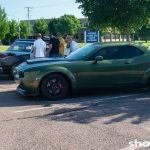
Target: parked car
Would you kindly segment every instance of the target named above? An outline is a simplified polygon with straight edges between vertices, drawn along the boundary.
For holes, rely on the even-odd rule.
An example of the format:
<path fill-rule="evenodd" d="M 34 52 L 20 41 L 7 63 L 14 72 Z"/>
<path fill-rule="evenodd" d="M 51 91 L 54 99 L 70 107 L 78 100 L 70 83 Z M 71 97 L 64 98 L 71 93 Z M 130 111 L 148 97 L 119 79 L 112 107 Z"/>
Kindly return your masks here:
<path fill-rule="evenodd" d="M 137 44 L 131 43 L 123 43 L 101 44 L 96 44 L 88 45 L 81 48 L 72 53 L 65 58 L 53 59 L 48 59 L 28 60 L 15 69 L 15 73 L 16 81 L 20 83 L 16 91 L 22 95 L 27 95 L 29 96 L 42 94 L 44 96 L 52 100 L 60 99 L 66 96 L 69 92 L 73 91 L 74 92 L 81 89 L 92 88 L 110 87 L 135 86 L 148 86 L 150 89 L 150 48 Z"/>
<path fill-rule="evenodd" d="M 36 39 L 19 39 L 17 40 L 10 46 L 6 52 L 4 52 L 0 53 L 0 74 L 7 74 L 12 78 L 14 78 L 14 76 L 13 72 L 14 68 L 20 64 L 21 63 L 31 58 L 33 58 L 33 44 L 35 40 Z"/>

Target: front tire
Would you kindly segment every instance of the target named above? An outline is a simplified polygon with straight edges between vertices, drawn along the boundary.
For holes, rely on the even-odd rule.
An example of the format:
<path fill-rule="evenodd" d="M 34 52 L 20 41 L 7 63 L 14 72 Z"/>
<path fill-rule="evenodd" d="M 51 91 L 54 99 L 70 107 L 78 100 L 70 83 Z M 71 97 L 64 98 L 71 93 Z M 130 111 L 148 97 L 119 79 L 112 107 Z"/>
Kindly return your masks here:
<path fill-rule="evenodd" d="M 147 81 L 147 86 L 150 91 L 150 76 Z"/>
<path fill-rule="evenodd" d="M 50 75 L 49 75 L 42 81 L 41 86 L 41 92 L 43 96 L 51 100 L 58 100 L 64 98 L 66 95 L 67 97 L 67 95 L 69 91 L 69 84 L 67 78 L 62 75 L 58 74 L 52 74 Z"/>
<path fill-rule="evenodd" d="M 15 67 L 16 67 L 20 64 L 13 64 L 10 69 L 9 74 L 9 76 L 13 81 L 14 77 L 14 71 Z"/>

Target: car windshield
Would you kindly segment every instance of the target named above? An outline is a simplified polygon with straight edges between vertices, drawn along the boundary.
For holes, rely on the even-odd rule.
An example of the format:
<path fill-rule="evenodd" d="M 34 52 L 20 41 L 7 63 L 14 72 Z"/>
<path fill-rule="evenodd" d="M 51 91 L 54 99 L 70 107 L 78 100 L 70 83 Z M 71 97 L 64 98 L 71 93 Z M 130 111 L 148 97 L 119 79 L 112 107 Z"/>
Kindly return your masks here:
<path fill-rule="evenodd" d="M 66 58 L 70 60 L 84 60 L 85 56 L 86 58 L 91 52 L 92 54 L 92 50 L 93 52 L 97 47 L 94 45 L 87 45 L 83 47 L 78 49 L 70 54 L 70 56 L 69 54 Z"/>
<path fill-rule="evenodd" d="M 21 43 L 19 40 L 17 43 L 16 41 L 13 45 L 12 43 L 12 46 L 9 47 L 8 51 L 28 51 L 28 52 L 32 50 L 33 48 L 33 43 L 31 42 L 25 42 L 21 41 Z"/>

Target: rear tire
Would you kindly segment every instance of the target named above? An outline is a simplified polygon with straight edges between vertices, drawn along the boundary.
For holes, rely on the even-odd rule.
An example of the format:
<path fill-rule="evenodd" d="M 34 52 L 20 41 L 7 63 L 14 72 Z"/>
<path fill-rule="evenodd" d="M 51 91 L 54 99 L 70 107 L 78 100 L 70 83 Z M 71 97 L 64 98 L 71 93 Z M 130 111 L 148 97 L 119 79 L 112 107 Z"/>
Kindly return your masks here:
<path fill-rule="evenodd" d="M 150 77 L 149 77 L 147 82 L 147 86 L 150 91 Z"/>
<path fill-rule="evenodd" d="M 67 97 L 67 95 L 69 91 L 69 84 L 67 78 L 62 75 L 58 74 L 52 74 L 48 76 L 42 81 L 41 86 L 41 92 L 43 96 L 51 100 L 58 100 L 64 98 L 66 95 Z"/>

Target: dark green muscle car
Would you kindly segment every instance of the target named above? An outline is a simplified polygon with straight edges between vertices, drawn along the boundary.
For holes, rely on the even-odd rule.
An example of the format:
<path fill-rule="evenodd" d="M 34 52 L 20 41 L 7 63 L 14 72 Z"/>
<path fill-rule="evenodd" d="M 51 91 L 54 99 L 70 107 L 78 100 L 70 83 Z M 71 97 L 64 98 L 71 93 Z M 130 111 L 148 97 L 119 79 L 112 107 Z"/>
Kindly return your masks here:
<path fill-rule="evenodd" d="M 122 43 L 102 44 L 98 43 L 96 44 L 88 45 L 77 50 L 65 58 L 52 58 L 38 59 L 28 60 L 17 67 L 14 73 L 17 81 L 19 85 L 17 89 L 18 93 L 25 95 L 36 95 L 41 94 L 46 97 L 52 100 L 64 98 L 68 93 L 76 91 L 81 89 L 92 88 L 110 87 L 133 86 L 146 86 L 150 87 L 150 47 L 133 43 Z"/>

